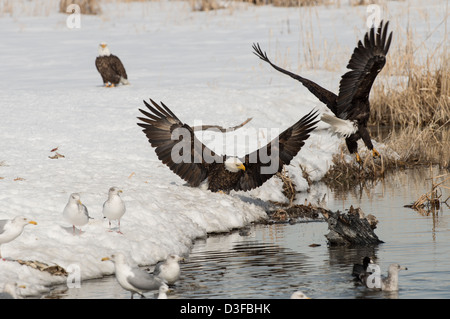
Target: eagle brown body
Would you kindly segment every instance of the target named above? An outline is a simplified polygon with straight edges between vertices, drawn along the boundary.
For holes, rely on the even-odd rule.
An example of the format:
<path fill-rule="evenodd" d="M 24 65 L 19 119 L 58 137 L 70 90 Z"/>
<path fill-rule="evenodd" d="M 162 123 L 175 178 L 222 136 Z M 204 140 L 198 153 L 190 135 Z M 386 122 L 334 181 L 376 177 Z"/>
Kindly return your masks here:
<path fill-rule="evenodd" d="M 107 87 L 115 86 L 120 83 L 125 84 L 129 84 L 127 74 L 124 66 L 120 59 L 116 56 L 110 53 L 108 47 L 105 43 L 101 43 L 99 47 L 99 54 L 96 59 L 95 62 L 96 67 L 102 78 L 103 83 Z"/>

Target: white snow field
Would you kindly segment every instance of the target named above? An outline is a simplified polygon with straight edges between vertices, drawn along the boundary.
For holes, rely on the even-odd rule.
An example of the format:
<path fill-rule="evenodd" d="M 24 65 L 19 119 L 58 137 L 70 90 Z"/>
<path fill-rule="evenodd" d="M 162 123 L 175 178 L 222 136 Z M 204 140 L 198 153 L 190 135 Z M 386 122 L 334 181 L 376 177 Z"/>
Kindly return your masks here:
<path fill-rule="evenodd" d="M 230 7 L 219 11 L 193 12 L 187 2 L 165 1 L 137 2 L 101 1 L 103 13 L 97 16 L 81 15 L 80 28 L 68 28 L 66 14 L 58 13 L 58 1 L 16 1 L 6 9 L 5 1 L 0 8 L 0 133 L 0 220 L 22 215 L 37 221 L 37 226 L 29 225 L 17 239 L 1 246 L 4 259 L 0 261 L 0 288 L 9 281 L 27 286 L 19 292 L 25 296 L 36 295 L 48 290 L 51 285 L 64 283 L 67 277 L 50 275 L 10 259 L 32 260 L 77 270 L 71 274 L 73 280 L 79 274 L 82 281 L 113 273 L 113 264 L 101 262 L 101 258 L 121 250 L 133 264 L 151 265 L 171 254 L 188 255 L 194 240 L 211 232 L 226 232 L 266 217 L 265 209 L 269 200 L 284 201 L 280 179 L 273 178 L 261 187 L 250 192 L 236 192 L 226 195 L 189 187 L 159 161 L 137 123 L 138 109 L 144 107 L 142 100 L 163 101 L 184 122 L 191 125 L 214 124 L 226 127 L 237 125 L 252 116 L 252 121 L 240 129 L 227 135 L 205 134 L 202 140 L 220 153 L 242 155 L 266 143 L 270 132 L 279 133 L 315 108 L 323 112 L 324 107 L 314 96 L 297 82 L 271 68 L 252 53 L 252 43 L 259 42 L 274 62 L 303 75 L 337 93 L 340 78 L 356 42 L 365 34 L 367 14 L 365 6 L 334 5 L 305 8 L 281 8 L 229 3 Z M 326 172 L 342 141 L 328 132 L 326 124 L 320 123 L 287 170 L 301 192 L 308 188 L 298 164 L 304 165 L 313 180 L 318 181 Z M 400 41 L 395 28 L 405 28 L 407 10 L 413 20 L 424 10 L 428 16 L 440 17 L 445 1 L 388 1 L 382 8 L 382 18 L 392 20 L 395 42 Z M 120 57 L 126 68 L 131 85 L 105 89 L 94 64 L 98 45 L 102 40 L 108 43 L 112 53 Z M 111 186 L 120 186 L 127 210 L 120 223 L 123 235 L 108 231 L 108 221 L 102 218 L 102 205 Z M 92 218 L 79 235 L 72 235 L 72 226 L 64 221 L 62 213 L 70 194 L 78 191 Z M 438 18 L 417 18 L 417 31 L 427 43 L 441 39 L 442 33 L 431 33 L 440 22 Z M 55 147 L 64 157 L 51 159 Z"/>

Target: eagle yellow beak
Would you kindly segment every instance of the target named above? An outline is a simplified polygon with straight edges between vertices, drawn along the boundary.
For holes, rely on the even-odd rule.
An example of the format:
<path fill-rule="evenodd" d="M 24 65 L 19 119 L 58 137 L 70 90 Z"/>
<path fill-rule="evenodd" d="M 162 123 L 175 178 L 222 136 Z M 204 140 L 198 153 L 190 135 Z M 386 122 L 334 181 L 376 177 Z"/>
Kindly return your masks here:
<path fill-rule="evenodd" d="M 37 222 L 33 221 L 29 221 L 28 223 L 30 224 L 37 225 Z"/>
<path fill-rule="evenodd" d="M 100 44 L 101 47 L 104 48 L 106 47 L 106 44 Z"/>
<path fill-rule="evenodd" d="M 241 170 L 245 171 L 246 169 L 244 165 L 245 164 L 240 164 L 237 168 Z"/>

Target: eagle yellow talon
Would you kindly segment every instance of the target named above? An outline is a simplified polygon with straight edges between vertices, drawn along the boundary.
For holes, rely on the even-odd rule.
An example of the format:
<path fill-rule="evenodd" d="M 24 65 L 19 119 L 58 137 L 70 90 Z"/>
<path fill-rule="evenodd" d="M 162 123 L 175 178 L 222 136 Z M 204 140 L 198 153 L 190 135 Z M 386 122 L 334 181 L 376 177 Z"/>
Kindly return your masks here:
<path fill-rule="evenodd" d="M 372 150 L 373 155 L 374 159 L 376 157 L 381 157 L 380 153 L 375 149 Z"/>
<path fill-rule="evenodd" d="M 358 153 L 356 153 L 356 160 L 358 163 L 362 163 L 362 161 Z"/>

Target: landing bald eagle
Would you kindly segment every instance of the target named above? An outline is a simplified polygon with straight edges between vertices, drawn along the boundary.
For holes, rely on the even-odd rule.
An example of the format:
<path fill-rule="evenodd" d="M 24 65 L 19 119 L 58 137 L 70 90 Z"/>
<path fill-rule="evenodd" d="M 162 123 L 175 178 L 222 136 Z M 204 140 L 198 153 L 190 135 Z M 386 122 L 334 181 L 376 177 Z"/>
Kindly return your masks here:
<path fill-rule="evenodd" d="M 144 123 L 137 123 L 143 130 L 159 159 L 165 164 L 176 174 L 186 181 L 190 186 L 197 187 L 201 185 L 214 192 L 220 191 L 227 192 L 234 190 L 247 191 L 260 186 L 278 172 L 282 170 L 283 165 L 288 165 L 294 156 L 298 153 L 318 121 L 314 121 L 318 116 L 317 112 L 312 111 L 282 133 L 269 144 L 241 158 L 217 155 L 196 138 L 193 130 L 189 125 L 182 123 L 170 109 L 161 102 L 161 106 L 150 99 L 152 105 L 144 102 L 149 111 L 138 109 L 146 116 L 137 118 Z"/>
<path fill-rule="evenodd" d="M 261 59 L 269 64 L 277 70 L 299 81 L 322 102 L 331 110 L 334 115 L 326 113 L 322 115 L 321 119 L 331 125 L 331 129 L 344 138 L 348 149 L 351 154 L 355 153 L 357 162 L 362 162 L 357 151 L 357 141 L 361 138 L 374 157 L 380 156 L 379 152 L 373 147 L 369 131 L 367 129 L 367 124 L 370 114 L 369 94 L 373 83 L 376 77 L 386 63 L 386 56 L 388 52 L 392 37 L 392 31 L 387 38 L 388 22 L 383 26 L 382 20 L 376 31 L 373 26 L 365 35 L 363 44 L 360 40 L 355 49 L 347 66 L 350 70 L 342 76 L 339 89 L 339 95 L 334 94 L 311 81 L 281 68 L 272 63 L 261 49 L 259 44 L 253 44 L 254 53 Z"/>
<path fill-rule="evenodd" d="M 116 56 L 110 53 L 109 48 L 106 43 L 102 42 L 99 46 L 98 51 L 98 55 L 95 61 L 96 67 L 102 78 L 105 87 L 113 87 L 120 83 L 125 85 L 129 84 L 129 83 L 126 71 L 120 59 Z"/>

